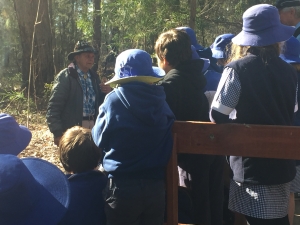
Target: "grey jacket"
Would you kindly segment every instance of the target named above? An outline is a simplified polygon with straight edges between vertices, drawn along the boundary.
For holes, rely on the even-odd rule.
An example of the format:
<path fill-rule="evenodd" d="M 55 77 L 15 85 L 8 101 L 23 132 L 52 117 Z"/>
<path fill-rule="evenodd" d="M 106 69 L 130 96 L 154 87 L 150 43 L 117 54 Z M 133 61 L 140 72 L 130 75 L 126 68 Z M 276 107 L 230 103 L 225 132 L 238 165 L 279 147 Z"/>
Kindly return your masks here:
<path fill-rule="evenodd" d="M 48 105 L 46 117 L 48 126 L 50 130 L 54 135 L 54 137 L 60 137 L 67 129 L 77 125 L 81 126 L 83 117 L 83 92 L 76 69 L 74 68 L 74 64 L 70 64 L 68 68 L 66 68 L 59 73 L 56 77 L 54 83 Z M 94 90 L 96 95 L 95 102 L 95 113 L 94 117 L 98 116 L 98 109 L 104 100 L 105 94 L 101 92 L 99 87 L 100 81 L 99 76 L 90 70 L 91 77 Z"/>

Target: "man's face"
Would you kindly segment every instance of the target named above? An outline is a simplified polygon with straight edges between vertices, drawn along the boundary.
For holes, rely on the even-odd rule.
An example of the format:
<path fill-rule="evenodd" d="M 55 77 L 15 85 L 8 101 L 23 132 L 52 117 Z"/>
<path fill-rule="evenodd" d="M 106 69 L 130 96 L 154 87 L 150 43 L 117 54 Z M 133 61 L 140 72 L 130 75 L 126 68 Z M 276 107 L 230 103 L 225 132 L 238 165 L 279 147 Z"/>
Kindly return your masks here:
<path fill-rule="evenodd" d="M 82 53 L 78 55 L 75 56 L 75 60 L 78 66 L 83 72 L 87 72 L 90 68 L 91 69 L 94 64 L 94 57 L 95 57 L 94 53 L 85 52 L 87 53 Z"/>
<path fill-rule="evenodd" d="M 279 9 L 280 20 L 282 24 L 289 26 L 294 26 L 298 23 L 296 22 L 295 21 L 295 16 L 294 18 L 295 10 L 292 8 L 285 8 L 280 10 Z"/>

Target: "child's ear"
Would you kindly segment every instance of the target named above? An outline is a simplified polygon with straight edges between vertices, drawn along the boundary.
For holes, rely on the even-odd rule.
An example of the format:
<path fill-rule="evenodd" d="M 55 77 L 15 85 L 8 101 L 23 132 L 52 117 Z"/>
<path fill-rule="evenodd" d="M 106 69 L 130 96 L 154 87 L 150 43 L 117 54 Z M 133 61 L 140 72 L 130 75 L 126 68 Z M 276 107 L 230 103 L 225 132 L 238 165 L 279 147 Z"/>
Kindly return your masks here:
<path fill-rule="evenodd" d="M 163 58 L 162 62 L 164 66 L 169 66 L 169 62 L 165 59 L 167 58 Z"/>

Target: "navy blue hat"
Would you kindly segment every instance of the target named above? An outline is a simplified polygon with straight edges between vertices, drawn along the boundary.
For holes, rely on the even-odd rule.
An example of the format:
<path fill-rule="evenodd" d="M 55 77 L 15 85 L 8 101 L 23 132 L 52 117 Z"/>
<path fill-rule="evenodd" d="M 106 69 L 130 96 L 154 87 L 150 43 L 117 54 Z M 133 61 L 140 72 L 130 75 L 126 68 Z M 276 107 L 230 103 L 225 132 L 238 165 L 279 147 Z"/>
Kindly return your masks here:
<path fill-rule="evenodd" d="M 7 114 L 1 112 L 0 117 L 0 154 L 8 154 L 17 155 L 26 148 L 30 141 L 32 137 L 32 135 L 29 129 L 23 125 L 19 125 L 13 117 Z"/>
<path fill-rule="evenodd" d="M 300 0 L 277 0 L 275 5 L 278 9 L 282 9 L 287 7 L 300 6 Z"/>
<path fill-rule="evenodd" d="M 49 225 L 57 224 L 62 218 L 66 211 L 69 204 L 69 184 L 65 175 L 54 165 L 44 160 L 36 158 L 26 158 L 20 159 L 14 155 L 4 154 L 0 154 L 0 212 L 1 224 L 10 225 L 18 224 L 19 225 L 38 224 Z"/>
<path fill-rule="evenodd" d="M 146 52 L 142 50 L 138 49 L 130 49 L 123 52 L 117 57 L 115 67 L 115 76 L 109 81 L 104 84 L 120 84 L 129 82 L 134 81 L 149 83 L 153 83 L 158 81 L 162 79 L 165 74 L 164 70 L 157 67 L 152 67 L 152 60 L 150 55 Z"/>
<path fill-rule="evenodd" d="M 281 58 L 288 63 L 300 63 L 300 57 L 299 59 L 300 51 L 300 43 L 296 38 L 292 36 L 289 40 L 286 41 L 284 47 L 282 48 L 282 52 L 280 55 Z"/>
<path fill-rule="evenodd" d="M 203 49 L 204 47 L 199 44 L 198 43 L 195 32 L 194 31 L 194 30 L 189 27 L 178 27 L 175 29 L 179 30 L 183 30 L 189 35 L 191 43 L 195 48 L 197 50 Z"/>
<path fill-rule="evenodd" d="M 212 45 L 211 44 L 212 55 L 214 58 L 221 59 L 227 58 L 226 46 L 231 42 L 231 39 L 236 35 L 232 34 L 222 34 L 217 37 Z"/>
<path fill-rule="evenodd" d="M 274 44 L 280 42 L 285 41 L 293 35 L 295 28 L 289 26 L 283 25 L 280 21 L 279 14 L 277 8 L 271 5 L 267 4 L 260 4 L 251 7 L 244 12 L 243 17 L 243 27 L 241 32 L 236 36 L 232 40 L 233 43 L 242 46 L 266 46 Z"/>
<path fill-rule="evenodd" d="M 202 72 L 206 71 L 210 65 L 210 60 L 205 58 L 200 58 L 194 46 L 192 45 L 191 44 L 192 55 L 192 59 L 194 60 L 198 59 L 202 59 L 204 62 L 203 69 L 202 67 Z"/>
<path fill-rule="evenodd" d="M 74 50 L 74 51 L 69 53 L 68 55 L 68 59 L 71 61 L 73 61 L 74 60 L 74 56 L 85 52 L 90 52 L 96 54 L 98 53 L 89 43 L 83 40 L 78 41 L 75 45 Z"/>

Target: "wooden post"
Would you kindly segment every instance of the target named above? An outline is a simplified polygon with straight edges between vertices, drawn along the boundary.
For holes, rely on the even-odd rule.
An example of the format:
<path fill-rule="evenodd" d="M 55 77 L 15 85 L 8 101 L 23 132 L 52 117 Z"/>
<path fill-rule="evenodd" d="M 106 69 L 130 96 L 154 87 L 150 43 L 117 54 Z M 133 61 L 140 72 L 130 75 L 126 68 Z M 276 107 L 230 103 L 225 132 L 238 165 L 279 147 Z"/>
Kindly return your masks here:
<path fill-rule="evenodd" d="M 178 224 L 178 179 L 177 158 L 177 146 L 176 142 L 177 138 L 175 133 L 173 136 L 173 149 L 170 161 L 169 162 L 167 168 L 167 178 L 166 176 L 167 184 L 167 188 L 166 186 L 167 192 L 167 225 L 171 225 Z"/>
<path fill-rule="evenodd" d="M 167 172 L 167 225 L 178 225 L 178 180 L 177 157 L 177 153 L 203 154 L 218 155 L 230 155 L 267 158 L 296 159 L 300 161 L 300 127 L 284 126 L 257 125 L 235 124 L 218 124 L 198 122 L 180 122 L 178 121 L 174 123 L 173 130 L 174 145 L 172 155 L 168 165 Z"/>

